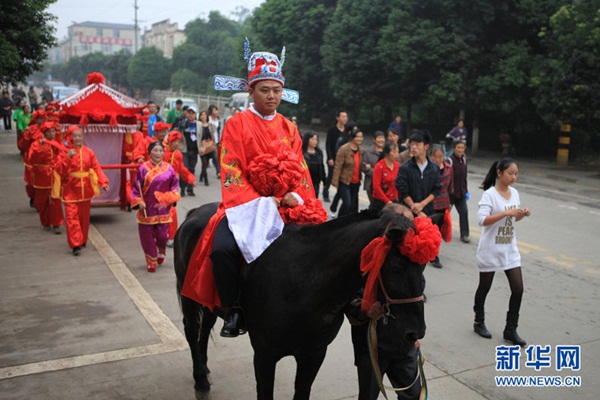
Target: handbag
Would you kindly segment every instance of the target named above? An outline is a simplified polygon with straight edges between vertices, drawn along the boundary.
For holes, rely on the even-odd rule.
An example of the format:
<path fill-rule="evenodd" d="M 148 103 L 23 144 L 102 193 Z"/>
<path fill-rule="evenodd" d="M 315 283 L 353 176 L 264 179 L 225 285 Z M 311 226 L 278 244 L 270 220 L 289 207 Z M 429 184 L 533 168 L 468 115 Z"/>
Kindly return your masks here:
<path fill-rule="evenodd" d="M 216 146 L 215 142 L 211 139 L 206 139 L 201 141 L 200 155 L 201 154 L 202 155 L 210 153 L 216 150 Z"/>

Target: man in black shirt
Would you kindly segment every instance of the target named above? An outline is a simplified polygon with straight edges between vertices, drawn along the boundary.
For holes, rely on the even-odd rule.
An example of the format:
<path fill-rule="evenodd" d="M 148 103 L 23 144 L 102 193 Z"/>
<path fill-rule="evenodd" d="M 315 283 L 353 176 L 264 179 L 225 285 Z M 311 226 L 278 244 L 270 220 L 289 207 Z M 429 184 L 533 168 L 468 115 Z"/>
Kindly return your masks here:
<path fill-rule="evenodd" d="M 348 113 L 344 110 L 338 110 L 336 114 L 336 125 L 333 126 L 328 130 L 326 138 L 326 151 L 328 172 L 323 191 L 323 199 L 325 202 L 329 202 L 329 189 L 334 168 L 334 164 L 336 156 L 336 144 L 339 138 L 345 131 L 345 126 L 348 121 Z"/>

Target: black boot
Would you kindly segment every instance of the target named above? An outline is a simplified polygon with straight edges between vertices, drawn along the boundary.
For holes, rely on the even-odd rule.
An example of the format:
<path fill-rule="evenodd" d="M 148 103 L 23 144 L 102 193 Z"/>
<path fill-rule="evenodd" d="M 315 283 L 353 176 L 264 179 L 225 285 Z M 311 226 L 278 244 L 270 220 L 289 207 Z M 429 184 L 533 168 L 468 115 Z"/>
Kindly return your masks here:
<path fill-rule="evenodd" d="M 515 314 L 507 313 L 506 326 L 504 330 L 503 335 L 504 339 L 514 344 L 522 347 L 526 347 L 526 341 L 524 340 L 518 335 L 517 330 L 518 324 L 519 314 Z"/>
<path fill-rule="evenodd" d="M 484 338 L 491 339 L 493 335 L 489 331 L 485 325 L 484 320 L 484 309 L 477 311 L 474 306 L 475 316 L 475 318 L 473 326 L 474 331 L 480 336 Z"/>
<path fill-rule="evenodd" d="M 221 336 L 231 338 L 236 337 L 241 334 L 246 334 L 245 319 L 241 308 L 231 308 L 227 313 L 225 317 L 225 321 L 222 329 L 220 333 Z"/>

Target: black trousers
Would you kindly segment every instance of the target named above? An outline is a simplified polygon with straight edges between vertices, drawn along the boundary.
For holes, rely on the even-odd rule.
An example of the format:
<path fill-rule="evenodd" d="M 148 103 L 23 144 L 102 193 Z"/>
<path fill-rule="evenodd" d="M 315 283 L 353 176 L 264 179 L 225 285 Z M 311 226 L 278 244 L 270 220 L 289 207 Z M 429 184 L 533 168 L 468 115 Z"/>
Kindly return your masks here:
<path fill-rule="evenodd" d="M 11 130 L 12 128 L 12 122 L 11 115 L 3 115 L 3 119 L 4 127 L 5 130 Z"/>
<path fill-rule="evenodd" d="M 241 272 L 240 272 L 242 256 L 233 234 L 229 228 L 227 217 L 224 217 L 218 225 L 216 229 L 212 252 L 210 256 L 212 263 L 212 269 L 215 282 L 222 306 L 226 308 L 231 308 L 237 303 L 241 286 Z"/>
<path fill-rule="evenodd" d="M 198 160 L 198 151 L 188 151 L 183 154 L 182 152 L 184 165 L 186 169 L 188 169 L 191 173 L 195 175 L 195 170 Z M 186 182 L 182 179 L 180 179 L 180 185 L 181 191 L 189 191 L 187 192 L 193 191 L 193 186 Z"/>
<path fill-rule="evenodd" d="M 469 237 L 469 232 L 468 211 L 467 200 L 463 198 L 464 199 L 452 199 L 452 203 L 453 203 L 459 215 L 460 233 L 460 237 Z"/>

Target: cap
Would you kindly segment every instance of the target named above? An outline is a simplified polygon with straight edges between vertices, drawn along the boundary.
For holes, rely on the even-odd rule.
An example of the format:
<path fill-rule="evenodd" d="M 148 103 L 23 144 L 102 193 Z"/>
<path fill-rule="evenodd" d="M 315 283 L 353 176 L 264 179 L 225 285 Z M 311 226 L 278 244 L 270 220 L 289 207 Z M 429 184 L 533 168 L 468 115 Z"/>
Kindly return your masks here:
<path fill-rule="evenodd" d="M 153 125 L 153 130 L 156 131 L 160 131 L 167 130 L 171 128 L 171 125 L 163 122 L 161 121 L 157 122 Z"/>
<path fill-rule="evenodd" d="M 189 106 L 187 110 L 189 111 L 193 111 L 194 113 L 198 113 L 197 108 L 194 106 Z"/>

